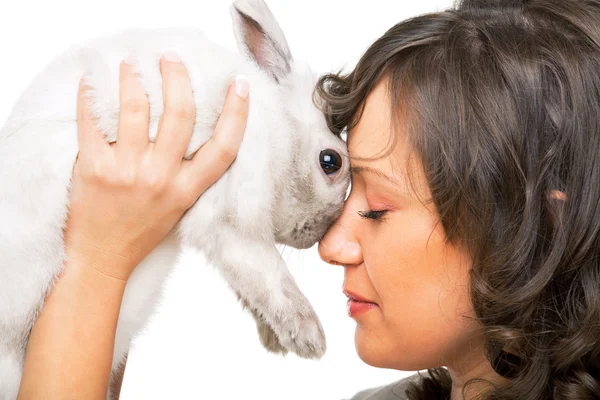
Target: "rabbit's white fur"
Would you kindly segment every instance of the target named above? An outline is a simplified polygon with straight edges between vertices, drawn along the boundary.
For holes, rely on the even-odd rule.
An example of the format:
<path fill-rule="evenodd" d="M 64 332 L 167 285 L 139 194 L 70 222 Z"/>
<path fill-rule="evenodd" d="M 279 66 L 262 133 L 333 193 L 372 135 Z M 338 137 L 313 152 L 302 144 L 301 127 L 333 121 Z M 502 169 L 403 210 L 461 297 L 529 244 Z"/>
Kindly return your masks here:
<path fill-rule="evenodd" d="M 345 142 L 330 133 L 323 116 L 311 103 L 315 76 L 306 65 L 293 60 L 279 26 L 262 0 L 239 0 L 230 8 L 241 55 L 234 54 L 208 40 L 201 32 L 191 29 L 150 30 L 131 30 L 116 36 L 94 40 L 73 49 L 55 59 L 33 82 L 18 100 L 0 136 L 0 399 L 15 399 L 18 389 L 27 337 L 45 296 L 62 267 L 64 254 L 62 232 L 66 220 L 71 172 L 78 151 L 76 129 L 76 95 L 79 78 L 86 69 L 91 74 L 87 79 L 92 88 L 93 110 L 108 141 L 116 141 L 119 106 L 118 66 L 125 52 L 132 52 L 138 59 L 136 66 L 150 101 L 150 140 L 154 141 L 160 116 L 163 110 L 161 80 L 158 61 L 164 48 L 174 49 L 182 58 L 193 85 L 197 119 L 186 157 L 190 157 L 210 137 L 223 104 L 227 87 L 239 73 L 247 76 L 250 83 L 250 112 L 245 136 L 236 160 L 226 174 L 206 192 L 184 216 L 173 232 L 136 268 L 127 285 L 118 325 L 113 364 L 113 371 L 127 352 L 131 339 L 144 325 L 153 311 L 164 282 L 179 254 L 181 243 L 199 248 L 219 270 L 243 303 L 255 315 L 263 345 L 273 351 L 293 351 L 304 357 L 319 357 L 325 350 L 325 337 L 318 319 L 308 301 L 299 290 L 275 246 L 277 242 L 303 249 L 314 244 L 340 212 L 348 184 Z M 344 160 L 342 169 L 335 177 L 327 176 L 319 166 L 319 152 L 325 149 L 334 149 Z"/>

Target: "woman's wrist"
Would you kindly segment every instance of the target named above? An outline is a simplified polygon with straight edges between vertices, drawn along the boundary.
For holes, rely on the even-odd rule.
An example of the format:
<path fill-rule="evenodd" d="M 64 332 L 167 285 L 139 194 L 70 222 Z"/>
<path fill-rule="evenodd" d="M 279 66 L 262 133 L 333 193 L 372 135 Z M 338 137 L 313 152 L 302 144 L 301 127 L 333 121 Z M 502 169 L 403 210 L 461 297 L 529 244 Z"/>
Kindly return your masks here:
<path fill-rule="evenodd" d="M 99 256 L 95 257 L 86 253 L 72 253 L 67 253 L 67 257 L 63 271 L 60 279 L 67 277 L 74 284 L 78 284 L 87 290 L 92 290 L 98 295 L 102 297 L 109 295 L 113 296 L 118 294 L 124 292 L 129 276 L 121 275 L 114 275 L 107 272 L 115 269 L 108 268 L 120 265 L 128 264 L 131 262 L 119 256 L 112 256 L 106 255 L 102 257 Z"/>
<path fill-rule="evenodd" d="M 87 245 L 79 243 L 77 244 L 67 245 L 65 252 L 67 262 L 64 268 L 76 269 L 70 273 L 75 273 L 82 279 L 99 279 L 100 283 L 107 283 L 113 281 L 115 285 L 126 284 L 133 269 L 143 258 L 138 255 L 135 251 L 110 251 L 106 250 L 116 246 L 103 246 Z"/>

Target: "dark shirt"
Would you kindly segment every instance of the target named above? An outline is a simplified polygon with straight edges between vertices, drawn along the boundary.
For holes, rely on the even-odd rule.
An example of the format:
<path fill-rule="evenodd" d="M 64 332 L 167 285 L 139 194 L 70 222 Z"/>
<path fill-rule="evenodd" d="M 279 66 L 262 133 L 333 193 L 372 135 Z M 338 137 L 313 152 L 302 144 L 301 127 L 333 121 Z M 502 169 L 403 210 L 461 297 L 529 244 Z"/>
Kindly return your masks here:
<path fill-rule="evenodd" d="M 418 374 L 414 374 L 389 385 L 366 390 L 360 392 L 349 400 L 406 400 L 408 399 L 405 392 L 411 382 L 417 382 L 420 378 Z M 421 376 L 427 376 L 427 372 L 421 372 Z"/>

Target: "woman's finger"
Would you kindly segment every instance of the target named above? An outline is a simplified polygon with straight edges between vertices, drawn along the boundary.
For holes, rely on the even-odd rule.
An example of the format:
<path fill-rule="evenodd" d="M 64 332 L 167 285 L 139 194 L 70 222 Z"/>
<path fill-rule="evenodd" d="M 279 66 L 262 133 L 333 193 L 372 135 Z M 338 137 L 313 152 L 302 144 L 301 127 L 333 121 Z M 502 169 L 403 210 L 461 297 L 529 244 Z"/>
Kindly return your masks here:
<path fill-rule="evenodd" d="M 163 86 L 164 113 L 161 118 L 154 150 L 173 162 L 180 164 L 190 141 L 192 135 L 195 118 L 195 107 L 190 79 L 186 69 L 178 55 L 169 51 L 162 55 L 160 62 Z"/>
<path fill-rule="evenodd" d="M 78 143 L 80 152 L 89 153 L 97 152 L 109 148 L 108 144 L 98 129 L 97 130 L 96 119 L 92 112 L 88 92 L 91 88 L 82 76 L 79 82 L 79 85 L 77 97 L 77 121 Z"/>
<path fill-rule="evenodd" d="M 247 79 L 242 76 L 238 76 L 235 83 L 229 87 L 224 107 L 215 129 L 213 136 L 199 149 L 191 160 L 184 162 L 182 169 L 182 173 L 186 182 L 193 182 L 191 189 L 195 196 L 199 196 L 225 173 L 236 157 L 245 132 L 249 108 L 249 87 Z"/>
<path fill-rule="evenodd" d="M 133 65 L 136 62 L 134 54 L 127 53 L 120 65 L 120 110 L 117 143 L 116 148 L 118 152 L 129 153 L 133 152 L 139 154 L 149 147 L 149 101 L 138 74 L 134 72 Z"/>

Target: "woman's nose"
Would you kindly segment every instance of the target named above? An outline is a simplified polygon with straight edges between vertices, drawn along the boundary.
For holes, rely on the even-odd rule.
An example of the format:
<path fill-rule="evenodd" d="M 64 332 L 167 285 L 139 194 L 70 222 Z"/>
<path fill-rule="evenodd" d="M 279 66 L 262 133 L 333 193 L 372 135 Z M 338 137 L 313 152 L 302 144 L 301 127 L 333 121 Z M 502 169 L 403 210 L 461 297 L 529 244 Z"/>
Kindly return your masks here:
<path fill-rule="evenodd" d="M 362 253 L 360 245 L 357 239 L 356 224 L 358 221 L 352 219 L 352 214 L 345 209 L 342 214 L 338 219 L 330 228 L 319 244 L 318 248 L 321 259 L 329 264 L 347 266 L 358 265 L 362 263 Z"/>

